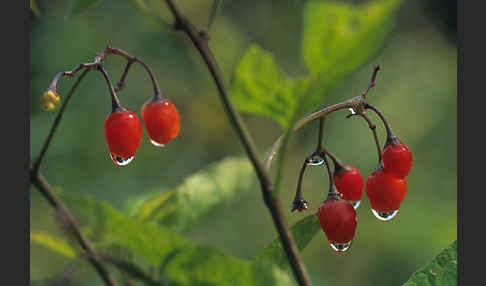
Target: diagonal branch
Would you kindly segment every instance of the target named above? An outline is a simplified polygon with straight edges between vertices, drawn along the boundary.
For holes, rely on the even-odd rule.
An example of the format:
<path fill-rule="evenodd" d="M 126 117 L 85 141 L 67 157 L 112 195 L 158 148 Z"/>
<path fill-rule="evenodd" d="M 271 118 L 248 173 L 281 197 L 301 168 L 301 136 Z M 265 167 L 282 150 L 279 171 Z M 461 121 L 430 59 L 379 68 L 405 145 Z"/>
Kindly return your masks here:
<path fill-rule="evenodd" d="M 375 84 L 377 74 L 380 69 L 380 65 L 376 65 L 373 70 L 371 79 L 367 87 L 360 95 L 321 109 L 310 114 L 299 120 L 294 127 L 293 132 L 296 132 L 309 123 L 314 120 L 326 117 L 329 114 L 338 110 L 349 108 L 353 109 L 355 113 L 361 114 L 366 109 L 371 109 L 377 113 L 383 121 L 387 129 L 388 137 L 393 137 L 394 135 L 388 123 L 382 114 L 374 107 L 368 104 L 366 100 L 366 96 L 370 90 Z M 267 155 L 264 162 L 264 167 L 266 172 L 269 172 L 273 160 L 282 143 L 284 137 L 284 133 L 275 141 Z M 374 139 L 377 143 L 377 138 Z M 369 127 L 373 130 L 372 126 Z"/>
<path fill-rule="evenodd" d="M 87 238 L 82 232 L 77 222 L 69 210 L 55 193 L 53 189 L 42 175 L 38 171 L 30 170 L 30 179 L 33 185 L 36 186 L 43 196 L 47 199 L 49 203 L 61 216 L 67 225 L 77 241 L 85 251 L 90 262 L 99 274 L 107 286 L 117 286 L 116 280 L 114 278 L 107 270 L 101 261 L 101 258 Z"/>
<path fill-rule="evenodd" d="M 208 39 L 206 34 L 200 31 L 184 16 L 180 12 L 172 0 L 165 0 L 175 20 L 174 29 L 183 31 L 188 36 L 200 54 L 207 66 L 219 91 L 219 95 L 227 115 L 234 129 L 237 133 L 249 158 L 252 163 L 260 183 L 263 197 L 263 199 L 269 210 L 292 269 L 299 285 L 312 285 L 299 254 L 297 247 L 284 217 L 280 202 L 276 196 L 272 196 L 273 187 L 266 171 L 257 156 L 258 152 L 247 129 L 235 108 L 229 99 L 224 78 L 213 54 L 208 45 Z"/>

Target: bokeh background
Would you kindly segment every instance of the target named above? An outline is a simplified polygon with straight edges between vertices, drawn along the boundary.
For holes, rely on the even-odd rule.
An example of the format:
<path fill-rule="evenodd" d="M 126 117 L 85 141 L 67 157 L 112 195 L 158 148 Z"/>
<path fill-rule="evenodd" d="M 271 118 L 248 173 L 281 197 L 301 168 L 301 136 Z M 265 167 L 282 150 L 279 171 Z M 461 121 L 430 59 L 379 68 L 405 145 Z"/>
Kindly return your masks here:
<path fill-rule="evenodd" d="M 43 173 L 52 184 L 73 193 L 87 193 L 123 209 L 130 198 L 160 187 L 174 188 L 187 176 L 208 165 L 229 155 L 244 155 L 242 147 L 226 118 L 213 83 L 201 59 L 184 35 L 162 30 L 136 11 L 130 1 L 103 1 L 100 5 L 77 16 L 66 18 L 67 0 L 38 0 L 41 18 L 33 17 L 30 26 L 30 161 L 36 158 L 56 113 L 42 112 L 38 99 L 59 71 L 71 69 L 81 62 L 88 62 L 109 43 L 139 57 L 151 65 L 165 94 L 178 106 L 182 119 L 182 131 L 177 139 L 163 149 L 155 149 L 144 137 L 134 161 L 126 168 L 115 167 L 109 158 L 104 135 L 104 121 L 111 108 L 109 95 L 103 78 L 97 73 L 90 73 L 73 98 L 43 164 Z M 397 217 L 387 223 L 379 222 L 371 213 L 365 196 L 358 211 L 359 223 L 351 251 L 337 256 L 329 247 L 324 234 L 318 234 L 301 254 L 315 285 L 401 285 L 418 268 L 457 238 L 456 95 L 456 1 L 430 1 L 406 1 L 399 12 L 396 25 L 384 47 L 374 59 L 347 78 L 322 104 L 331 104 L 359 94 L 367 84 L 374 64 L 382 65 L 376 86 L 369 95 L 369 101 L 383 111 L 399 136 L 413 150 L 414 166 L 407 180 L 408 193 Z M 306 73 L 300 54 L 302 1 L 293 0 L 277 1 L 224 1 L 212 28 L 210 43 L 228 81 L 237 62 L 248 46 L 255 42 L 274 54 L 279 64 L 288 75 L 301 75 Z M 199 223 L 188 235 L 196 241 L 222 248 L 239 257 L 250 258 L 277 236 L 258 187 L 233 202 L 217 209 Z M 358 167 L 366 178 L 376 167 L 376 153 L 373 140 L 365 122 L 359 118 L 345 119 L 345 112 L 333 114 L 326 122 L 325 145 L 343 160 Z M 302 159 L 315 148 L 315 127 L 311 124 L 295 135 L 289 154 L 281 198 L 283 205 L 290 205 Z M 30 243 L 30 276 L 32 281 L 49 281 L 73 265 L 70 261 L 42 246 Z M 128 76 L 126 89 L 118 95 L 125 106 L 136 111 L 152 93 L 152 86 L 142 67 L 135 65 Z M 30 229 L 62 235 L 51 208 L 33 187 L 31 191 Z M 279 125 L 263 117 L 243 115 L 260 150 L 266 150 L 280 134 Z M 327 178 L 322 170 L 308 170 L 305 180 L 306 199 L 311 201 L 310 211 L 314 213 L 328 188 Z M 188 17 L 201 27 L 206 25 L 211 5 L 210 0 L 192 1 L 178 1 Z M 91 267 L 81 259 L 75 263 L 74 278 L 83 285 L 103 285 Z M 121 76 L 125 62 L 118 57 L 110 57 L 105 66 L 115 82 Z M 64 95 L 75 80 L 64 78 L 57 90 Z M 305 214 L 293 214 L 285 207 L 285 213 L 291 225 Z M 384 138 L 384 128 L 373 114 L 380 136 Z"/>

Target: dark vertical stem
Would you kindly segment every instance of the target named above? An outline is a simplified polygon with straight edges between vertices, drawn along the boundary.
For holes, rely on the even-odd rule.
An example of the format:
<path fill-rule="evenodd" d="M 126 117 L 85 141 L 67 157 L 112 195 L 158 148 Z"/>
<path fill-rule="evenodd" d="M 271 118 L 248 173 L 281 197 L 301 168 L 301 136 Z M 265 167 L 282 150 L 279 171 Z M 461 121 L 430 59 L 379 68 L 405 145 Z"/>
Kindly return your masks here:
<path fill-rule="evenodd" d="M 325 118 L 327 117 L 321 117 L 319 120 L 319 127 L 318 138 L 318 142 L 317 146 L 316 151 L 320 151 L 322 149 L 322 145 L 323 135 L 324 126 Z"/>
<path fill-rule="evenodd" d="M 334 185 L 332 172 L 330 166 L 330 165 L 327 159 L 327 152 L 323 157 L 326 167 L 329 178 L 329 185 L 332 186 Z"/>
<path fill-rule="evenodd" d="M 370 109 L 374 111 L 380 118 L 384 124 L 387 134 L 387 139 L 385 144 L 398 143 L 398 139 L 397 137 L 392 130 L 390 125 L 389 123 L 383 114 L 375 107 L 367 103 L 366 102 L 365 107 L 366 109 Z"/>
<path fill-rule="evenodd" d="M 378 161 L 381 161 L 381 149 L 378 136 L 376 130 L 376 125 L 369 119 L 367 115 L 363 112 L 364 113 L 356 113 L 350 114 L 346 117 L 349 118 L 353 116 L 358 115 L 365 119 L 367 122 L 369 127 L 373 134 L 375 143 L 377 149 L 378 157 Z"/>
<path fill-rule="evenodd" d="M 381 161 L 381 149 L 378 136 L 376 130 L 376 125 L 372 123 L 370 119 L 364 114 L 360 114 L 360 116 L 364 118 L 367 122 L 369 127 L 371 130 L 373 134 L 376 147 L 378 156 L 378 161 Z"/>
<path fill-rule="evenodd" d="M 303 178 L 306 168 L 308 164 L 308 159 L 306 159 L 303 164 L 300 171 L 298 179 L 297 188 L 295 197 L 298 198 L 302 199 L 303 197 L 302 188 L 302 184 Z"/>
<path fill-rule="evenodd" d="M 365 98 L 370 89 L 374 87 L 375 86 L 375 82 L 377 74 L 377 73 L 380 69 L 380 66 L 378 65 L 376 65 L 373 72 L 371 79 L 368 86 L 361 94 L 362 97 Z"/>
<path fill-rule="evenodd" d="M 132 61 L 128 60 L 123 73 L 120 79 L 117 84 L 117 86 L 115 90 L 117 92 L 121 91 L 124 87 L 125 81 L 128 74 L 128 72 L 130 68 L 134 61 Z"/>
<path fill-rule="evenodd" d="M 113 112 L 121 108 L 121 104 L 117 96 L 113 85 L 105 69 L 100 65 L 99 64 L 98 69 L 103 75 L 107 83 L 111 97 L 112 103 L 112 110 Z"/>
<path fill-rule="evenodd" d="M 334 164 L 335 170 L 337 172 L 341 171 L 340 170 L 348 168 L 348 166 L 338 159 L 336 155 L 335 155 L 326 149 L 323 149 L 323 151 L 320 156 L 321 156 L 324 160 L 326 155 L 330 157 Z"/>
<path fill-rule="evenodd" d="M 273 189 L 272 183 L 257 156 L 258 152 L 253 142 L 247 129 L 229 98 L 226 89 L 224 78 L 213 54 L 208 45 L 208 38 L 202 33 L 186 18 L 179 11 L 172 0 L 165 0 L 174 17 L 175 21 L 174 26 L 176 30 L 182 30 L 190 39 L 200 54 L 206 64 L 217 87 L 222 102 L 227 115 L 234 129 L 237 133 L 246 152 L 249 158 L 252 163 L 260 183 L 264 202 L 267 206 L 272 216 L 273 221 L 278 232 L 284 249 L 287 255 L 290 265 L 299 284 L 300 285 L 312 285 L 303 263 L 300 257 L 298 249 L 294 241 L 283 214 L 280 203 L 277 197 L 272 195 Z"/>
<path fill-rule="evenodd" d="M 327 159 L 327 153 L 325 152 L 323 157 L 326 167 L 329 179 L 329 190 L 327 195 L 328 199 L 329 197 L 339 195 L 336 188 L 334 184 L 333 176 L 329 163 Z"/>

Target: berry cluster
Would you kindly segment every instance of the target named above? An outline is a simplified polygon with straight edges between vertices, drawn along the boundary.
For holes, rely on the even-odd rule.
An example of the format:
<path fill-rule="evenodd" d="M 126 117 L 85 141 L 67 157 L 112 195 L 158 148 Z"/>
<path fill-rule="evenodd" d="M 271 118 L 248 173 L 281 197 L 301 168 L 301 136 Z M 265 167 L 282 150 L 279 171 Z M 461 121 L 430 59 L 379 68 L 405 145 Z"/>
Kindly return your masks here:
<path fill-rule="evenodd" d="M 57 74 L 48 90 L 41 97 L 41 104 L 44 110 L 51 111 L 55 109 L 60 102 L 60 97 L 56 90 L 57 83 L 60 78 L 64 76 L 72 77 L 80 70 L 85 69 L 83 75 L 78 79 L 78 83 L 87 72 L 91 70 L 97 70 L 102 73 L 108 85 L 110 93 L 112 105 L 112 111 L 107 117 L 105 121 L 105 134 L 112 160 L 118 166 L 125 166 L 132 161 L 141 141 L 142 135 L 142 123 L 136 113 L 131 110 L 124 108 L 115 93 L 123 88 L 125 79 L 132 64 L 136 61 L 145 67 L 152 81 L 154 89 L 154 96 L 144 103 L 141 109 L 141 114 L 151 142 L 158 147 L 163 147 L 176 137 L 180 131 L 180 116 L 177 109 L 173 103 L 163 96 L 153 73 L 149 66 L 139 58 L 132 56 L 120 49 L 107 46 L 103 52 L 97 55 L 92 63 L 81 64 L 73 70 L 69 71 L 61 72 Z M 124 57 L 128 61 L 123 74 L 115 89 L 106 71 L 101 64 L 109 55 L 116 55 Z"/>
<path fill-rule="evenodd" d="M 322 139 L 325 117 L 321 117 L 319 121 L 319 136 L 316 150 L 305 159 L 299 176 L 296 194 L 292 206 L 292 210 L 302 211 L 308 208 L 308 201 L 303 199 L 302 180 L 307 166 L 326 166 L 329 178 L 330 187 L 325 201 L 320 204 L 317 214 L 320 224 L 329 242 L 332 249 L 338 252 L 344 252 L 349 248 L 354 237 L 357 225 L 357 209 L 360 204 L 363 192 L 364 183 L 362 175 L 356 167 L 342 163 L 334 154 L 322 147 Z M 365 96 L 369 89 L 374 86 L 374 79 L 379 68 L 377 65 L 369 86 L 359 98 L 362 105 L 358 108 L 351 108 L 352 115 L 358 115 L 366 119 L 374 136 L 378 153 L 378 167 L 368 178 L 366 184 L 366 193 L 370 203 L 372 212 L 380 221 L 388 221 L 396 215 L 405 196 L 407 187 L 405 178 L 409 173 L 412 166 L 412 155 L 409 149 L 393 132 L 388 122 L 380 111 L 365 101 Z M 368 109 L 375 111 L 384 123 L 387 133 L 386 145 L 381 149 L 376 132 L 376 127 L 364 112 Z M 332 174 L 327 158 L 328 157 L 333 161 L 334 169 Z"/>
<path fill-rule="evenodd" d="M 392 219 L 397 213 L 406 194 L 407 185 L 405 179 L 411 169 L 412 163 L 412 154 L 408 147 L 397 139 L 386 145 L 382 153 L 382 160 L 377 169 L 368 177 L 366 185 L 366 193 L 371 205 L 372 210 L 376 217 L 384 221 Z"/>
<path fill-rule="evenodd" d="M 132 161 L 140 143 L 142 135 L 142 124 L 136 113 L 119 105 L 115 107 L 105 120 L 105 133 L 110 152 L 110 155 L 114 163 L 119 166 L 124 166 Z M 180 117 L 177 109 L 171 101 L 158 94 L 157 94 L 142 105 L 141 114 L 151 142 L 158 147 L 163 147 L 178 135 L 180 131 Z"/>

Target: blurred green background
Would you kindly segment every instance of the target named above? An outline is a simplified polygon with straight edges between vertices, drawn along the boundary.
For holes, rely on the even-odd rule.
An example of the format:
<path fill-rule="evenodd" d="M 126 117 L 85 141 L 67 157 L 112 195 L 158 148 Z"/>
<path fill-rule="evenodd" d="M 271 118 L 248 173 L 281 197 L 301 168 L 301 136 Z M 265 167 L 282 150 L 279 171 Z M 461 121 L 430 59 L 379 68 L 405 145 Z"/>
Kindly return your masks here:
<path fill-rule="evenodd" d="M 74 96 L 43 164 L 43 173 L 53 186 L 61 186 L 68 192 L 87 193 L 121 208 L 125 206 L 129 198 L 162 187 L 170 188 L 179 185 L 185 177 L 206 166 L 229 155 L 244 155 L 242 147 L 226 118 L 213 83 L 199 55 L 184 35 L 162 30 L 141 15 L 129 1 L 103 1 L 100 5 L 77 16 L 66 18 L 67 1 L 38 1 L 41 17 L 32 19 L 30 26 L 30 161 L 36 158 L 56 114 L 41 111 L 38 99 L 58 72 L 71 69 L 81 62 L 88 62 L 109 43 L 141 58 L 152 67 L 163 91 L 180 110 L 182 130 L 176 140 L 163 149 L 157 149 L 150 144 L 145 134 L 134 161 L 126 168 L 115 167 L 109 157 L 104 135 L 104 120 L 112 108 L 104 79 L 97 73 L 90 73 Z M 418 268 L 457 238 L 456 117 L 456 72 L 455 1 L 406 1 L 399 12 L 396 26 L 377 57 L 346 79 L 322 104 L 328 105 L 359 94 L 367 85 L 374 64 L 381 64 L 376 86 L 368 96 L 369 102 L 384 112 L 397 134 L 413 151 L 414 165 L 407 181 L 407 195 L 396 218 L 389 222 L 379 222 L 371 213 L 365 195 L 358 211 L 359 224 L 351 250 L 341 255 L 332 252 L 323 233 L 316 236 L 301 254 L 315 285 L 401 285 Z M 300 54 L 302 10 L 305 1 L 253 1 L 224 1 L 212 28 L 210 44 L 228 81 L 236 64 L 249 45 L 255 42 L 274 55 L 278 63 L 287 74 L 297 76 L 306 73 Z M 189 237 L 201 243 L 220 247 L 239 257 L 252 258 L 277 235 L 259 189 L 252 191 L 211 213 L 189 233 Z M 376 153 L 372 136 L 365 122 L 360 118 L 345 119 L 345 112 L 337 112 L 326 121 L 325 145 L 344 161 L 357 167 L 366 178 L 376 167 Z M 302 159 L 314 149 L 316 124 L 309 124 L 295 136 L 289 152 L 281 197 L 284 206 L 290 206 Z M 69 260 L 35 243 L 30 244 L 30 275 L 32 281 L 43 281 L 57 276 L 71 265 Z M 118 94 L 123 105 L 138 112 L 141 106 L 152 94 L 152 86 L 142 67 L 135 65 L 128 77 L 125 90 Z M 33 187 L 31 193 L 30 231 L 42 230 L 62 235 L 51 208 Z M 243 115 L 261 151 L 266 150 L 280 134 L 278 124 L 259 116 Z M 311 205 L 308 213 L 315 212 L 328 187 L 325 172 L 313 169 L 306 172 L 304 188 Z M 212 0 L 194 1 L 184 0 L 178 5 L 197 26 L 206 26 Z M 80 259 L 75 268 L 75 279 L 83 285 L 102 285 L 92 267 Z M 104 65 L 115 83 L 123 71 L 125 61 L 112 56 Z M 75 80 L 64 77 L 57 87 L 62 99 Z M 298 213 L 290 214 L 290 208 L 284 208 L 290 225 L 306 215 Z M 384 129 L 376 116 L 372 115 L 383 143 Z"/>

